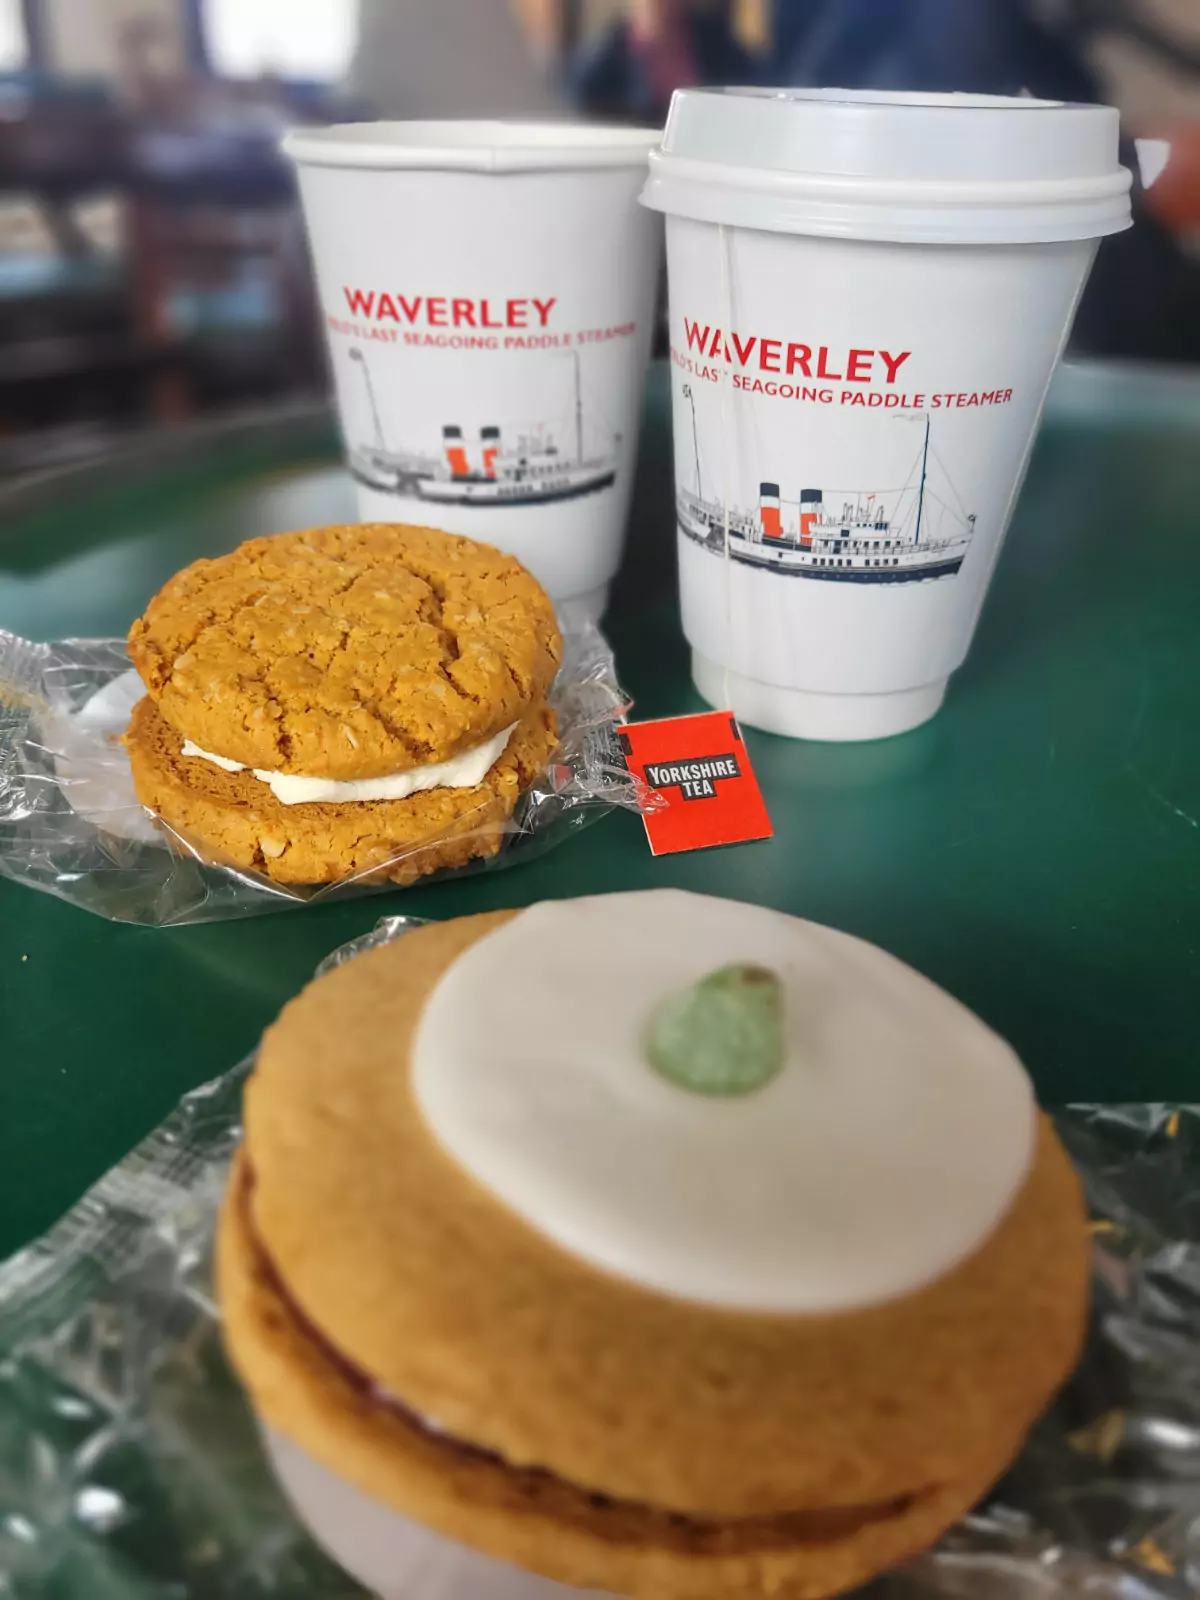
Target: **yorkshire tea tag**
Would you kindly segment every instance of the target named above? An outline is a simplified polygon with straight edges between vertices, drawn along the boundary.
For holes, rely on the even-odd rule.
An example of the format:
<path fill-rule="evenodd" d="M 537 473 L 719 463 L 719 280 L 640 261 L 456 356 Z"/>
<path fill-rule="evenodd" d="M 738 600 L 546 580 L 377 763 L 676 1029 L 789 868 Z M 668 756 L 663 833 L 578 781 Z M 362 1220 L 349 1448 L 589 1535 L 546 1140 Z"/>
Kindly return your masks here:
<path fill-rule="evenodd" d="M 652 854 L 656 856 L 772 837 L 773 829 L 736 719 L 729 711 L 716 711 L 628 725 L 620 732 L 628 768 L 660 800 L 656 808 L 643 810 L 643 820 Z"/>

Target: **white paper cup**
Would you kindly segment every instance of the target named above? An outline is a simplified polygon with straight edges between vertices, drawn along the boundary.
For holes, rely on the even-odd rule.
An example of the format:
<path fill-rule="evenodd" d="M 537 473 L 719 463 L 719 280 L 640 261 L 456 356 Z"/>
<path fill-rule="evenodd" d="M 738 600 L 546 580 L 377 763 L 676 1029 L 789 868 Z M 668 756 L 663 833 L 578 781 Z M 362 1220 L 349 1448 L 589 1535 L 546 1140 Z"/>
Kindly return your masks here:
<path fill-rule="evenodd" d="M 556 600 L 597 616 L 620 560 L 656 287 L 660 225 L 636 204 L 656 132 L 575 125 L 425 122 L 349 125 L 287 134 L 283 148 L 297 166 L 348 463 L 357 481 L 361 518 L 421 523 L 494 543 L 520 558 Z"/>
<path fill-rule="evenodd" d="M 1109 108 L 977 96 L 738 90 L 677 93 L 642 199 L 666 213 L 679 560 L 683 623 L 700 694 L 757 726 L 802 738 L 859 740 L 901 733 L 933 716 L 967 650 L 1029 456 L 1040 413 L 1100 236 L 1129 226 L 1129 173 L 1117 163 L 1117 113 Z"/>
<path fill-rule="evenodd" d="M 434 1533 L 367 1496 L 311 1458 L 276 1430 L 260 1423 L 264 1445 L 276 1476 L 299 1519 L 329 1556 L 380 1600 L 575 1600 L 585 1595 L 602 1600 L 601 1592 L 565 1586 L 498 1561 Z"/>

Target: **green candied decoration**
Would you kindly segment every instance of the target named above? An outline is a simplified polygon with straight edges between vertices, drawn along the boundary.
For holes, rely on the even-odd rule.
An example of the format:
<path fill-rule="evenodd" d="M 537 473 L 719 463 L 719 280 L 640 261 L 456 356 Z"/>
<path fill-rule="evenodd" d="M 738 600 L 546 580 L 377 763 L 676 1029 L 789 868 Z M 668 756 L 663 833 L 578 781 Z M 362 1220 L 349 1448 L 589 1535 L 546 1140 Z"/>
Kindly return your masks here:
<path fill-rule="evenodd" d="M 761 1088 L 779 1072 L 784 1062 L 784 991 L 778 974 L 757 964 L 741 963 L 719 968 L 661 1004 L 651 1018 L 645 1040 L 649 1062 L 658 1073 L 681 1087 L 706 1095 L 743 1095 Z"/>

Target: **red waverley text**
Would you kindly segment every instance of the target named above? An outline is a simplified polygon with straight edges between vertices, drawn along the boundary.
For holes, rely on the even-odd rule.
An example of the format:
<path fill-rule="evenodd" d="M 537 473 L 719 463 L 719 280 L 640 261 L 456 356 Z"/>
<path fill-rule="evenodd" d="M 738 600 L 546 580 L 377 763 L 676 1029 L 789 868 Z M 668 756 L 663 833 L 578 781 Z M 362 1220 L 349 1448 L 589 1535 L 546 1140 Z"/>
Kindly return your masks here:
<path fill-rule="evenodd" d="M 835 352 L 828 346 L 729 332 L 684 317 L 687 348 L 708 359 L 722 358 L 726 364 L 771 373 L 834 381 L 895 384 L 899 370 L 911 355 L 910 351 L 891 352 L 864 347 Z"/>
<path fill-rule="evenodd" d="M 534 297 L 482 298 L 429 295 L 409 295 L 344 286 L 343 291 L 350 313 L 365 320 L 394 323 L 416 327 L 490 329 L 547 328 L 557 297 Z"/>

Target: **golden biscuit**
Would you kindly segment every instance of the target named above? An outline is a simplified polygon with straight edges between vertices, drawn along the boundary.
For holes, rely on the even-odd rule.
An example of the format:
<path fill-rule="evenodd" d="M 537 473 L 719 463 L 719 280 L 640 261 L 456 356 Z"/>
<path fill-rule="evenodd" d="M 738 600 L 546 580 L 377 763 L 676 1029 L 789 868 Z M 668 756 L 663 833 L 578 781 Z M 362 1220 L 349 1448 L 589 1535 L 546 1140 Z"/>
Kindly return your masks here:
<path fill-rule="evenodd" d="M 373 1400 L 355 1373 L 331 1358 L 278 1289 L 250 1229 L 243 1167 L 238 1168 L 220 1220 L 219 1289 L 227 1345 L 260 1415 L 361 1491 L 451 1537 L 562 1582 L 619 1593 L 712 1600 L 768 1594 L 782 1600 L 813 1600 L 849 1588 L 921 1551 L 980 1499 L 997 1475 L 991 1458 L 959 1481 L 876 1505 L 736 1518 L 695 1517 L 626 1501 L 572 1484 L 534 1466 L 517 1467 L 426 1428 L 401 1409 Z"/>
<path fill-rule="evenodd" d="M 562 654 L 551 601 L 518 561 L 487 545 L 424 528 L 371 523 L 322 528 L 251 540 L 225 556 L 193 563 L 164 586 L 129 632 L 129 654 L 166 723 L 202 749 L 252 768 L 340 780 L 366 779 L 440 761 L 485 742 L 545 698 Z"/>
<path fill-rule="evenodd" d="M 250 772 L 230 773 L 200 758 L 181 756 L 181 736 L 165 722 L 147 696 L 135 708 L 125 740 L 139 801 L 207 857 L 261 873 L 281 884 L 325 884 L 371 874 L 405 885 L 426 874 L 496 854 L 520 793 L 542 769 L 556 741 L 556 718 L 544 701 L 526 714 L 482 782 L 471 788 L 435 788 L 398 800 L 284 805 Z"/>
<path fill-rule="evenodd" d="M 410 1080 L 412 1034 L 430 992 L 459 955 L 515 915 L 504 911 L 424 928 L 325 975 L 294 1000 L 267 1034 L 247 1093 L 244 1161 L 224 1203 L 218 1279 L 228 1347 L 258 1410 L 287 1437 L 368 1495 L 449 1535 L 563 1581 L 662 1598 L 773 1595 L 803 1600 L 844 1590 L 934 1541 L 1001 1473 L 1076 1359 L 1087 1299 L 1088 1241 L 1077 1181 L 1047 1119 L 1040 1120 L 1031 1170 L 1000 1223 L 973 1254 L 925 1288 L 859 1311 L 816 1315 L 750 1313 L 672 1298 L 596 1269 L 554 1244 L 476 1182 L 436 1140 L 417 1107 Z"/>

